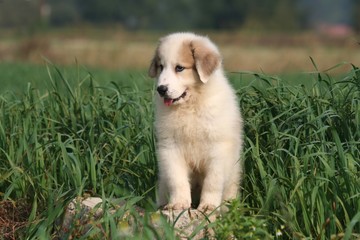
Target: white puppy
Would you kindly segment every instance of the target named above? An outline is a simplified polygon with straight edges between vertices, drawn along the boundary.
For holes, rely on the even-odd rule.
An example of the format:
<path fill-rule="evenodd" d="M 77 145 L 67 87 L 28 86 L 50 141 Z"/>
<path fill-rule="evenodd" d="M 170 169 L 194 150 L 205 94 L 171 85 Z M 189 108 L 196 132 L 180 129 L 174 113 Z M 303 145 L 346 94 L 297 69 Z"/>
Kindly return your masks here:
<path fill-rule="evenodd" d="M 155 123 L 159 172 L 158 206 L 167 209 L 187 209 L 192 205 L 202 211 L 211 210 L 219 206 L 223 201 L 233 199 L 237 196 L 242 170 L 240 160 L 240 153 L 242 149 L 242 120 L 235 93 L 225 77 L 222 67 L 221 57 L 217 48 L 208 38 L 190 33 L 176 33 L 163 37 L 160 41 L 149 69 L 149 75 L 157 78 L 157 89 Z"/>

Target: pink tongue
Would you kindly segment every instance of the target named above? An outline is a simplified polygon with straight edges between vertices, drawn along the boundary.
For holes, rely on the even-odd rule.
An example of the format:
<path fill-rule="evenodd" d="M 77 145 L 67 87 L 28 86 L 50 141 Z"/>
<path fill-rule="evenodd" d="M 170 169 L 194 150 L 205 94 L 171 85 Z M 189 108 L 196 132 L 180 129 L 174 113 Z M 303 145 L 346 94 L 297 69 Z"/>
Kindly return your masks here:
<path fill-rule="evenodd" d="M 173 100 L 172 99 L 164 98 L 164 103 L 166 106 L 170 106 L 172 104 Z"/>

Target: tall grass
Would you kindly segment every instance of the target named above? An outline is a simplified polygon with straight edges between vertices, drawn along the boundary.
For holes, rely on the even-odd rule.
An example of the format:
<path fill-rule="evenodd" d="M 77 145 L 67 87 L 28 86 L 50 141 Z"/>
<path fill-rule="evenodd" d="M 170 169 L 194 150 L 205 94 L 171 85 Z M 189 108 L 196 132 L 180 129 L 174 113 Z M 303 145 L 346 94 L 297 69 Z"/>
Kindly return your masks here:
<path fill-rule="evenodd" d="M 241 104 L 246 122 L 245 173 L 243 196 L 244 200 L 248 205 L 258 209 L 260 214 L 272 219 L 271 224 L 278 228 L 285 226 L 285 233 L 288 237 L 328 239 L 337 235 L 341 236 L 348 227 L 348 238 L 352 227 L 355 232 L 360 233 L 360 221 L 358 213 L 360 209 L 360 167 L 359 163 L 360 155 L 360 70 L 354 66 L 352 71 L 340 81 L 336 81 L 328 75 L 319 73 L 314 76 L 315 80 L 312 88 L 308 89 L 303 86 L 294 87 L 284 86 L 280 80 L 274 83 L 274 78 L 258 74 L 254 76 L 262 83 L 262 87 L 248 87 L 239 91 Z"/>
<path fill-rule="evenodd" d="M 64 205 L 69 199 L 88 193 L 92 195 L 105 195 L 109 197 L 140 196 L 144 198 L 142 206 L 150 199 L 154 199 L 155 166 L 154 147 L 152 128 L 152 94 L 151 89 L 141 92 L 135 89 L 125 89 L 115 83 L 110 87 L 104 88 L 96 86 L 90 74 L 78 80 L 77 86 L 71 86 L 69 82 L 57 68 L 49 69 L 49 78 L 52 89 L 43 94 L 29 85 L 27 91 L 20 96 L 9 93 L 2 95 L 0 101 L 0 172 L 0 193 L 3 199 L 9 199 L 15 202 L 21 199 L 31 205 L 31 213 L 28 217 L 30 227 L 23 232 L 24 236 L 32 236 L 38 225 L 46 224 L 46 229 L 51 233 L 51 225 L 63 211 Z"/>
<path fill-rule="evenodd" d="M 156 170 L 155 143 L 152 126 L 153 118 L 152 87 L 126 87 L 123 83 L 98 84 L 90 73 L 84 75 L 82 71 L 73 79 L 69 79 L 58 68 L 50 66 L 48 70 L 48 90 L 44 92 L 29 86 L 20 96 L 10 91 L 0 95 L 0 194 L 2 202 L 10 201 L 15 209 L 24 204 L 29 207 L 22 213 L 27 222 L 26 227 L 19 228 L 13 236 L 24 239 L 48 239 L 57 237 L 58 223 L 68 202 L 76 196 L 99 196 L 104 199 L 125 198 L 130 202 L 130 209 L 145 228 L 137 234 L 138 238 L 172 238 L 172 227 L 168 224 L 159 233 L 148 224 L 149 217 L 138 217 L 131 206 L 136 204 L 151 210 L 155 194 Z M 245 122 L 245 144 L 244 161 L 245 173 L 240 201 L 231 204 L 229 214 L 212 224 L 218 237 L 235 236 L 249 239 L 262 238 L 291 239 L 295 238 L 326 239 L 333 237 L 355 238 L 360 232 L 360 128 L 360 71 L 356 66 L 345 76 L 337 80 L 324 73 L 304 75 L 307 81 L 313 81 L 312 87 L 286 85 L 283 80 L 262 74 L 250 74 L 254 84 L 238 87 L 238 94 Z M 92 229 L 84 238 L 97 238 L 104 233 L 107 238 L 117 235 L 119 227 L 117 221 L 124 215 L 125 209 L 120 209 L 115 217 L 106 215 L 93 225 Z M 76 235 L 76 224 L 71 231 Z M 0 233 L 10 229 L 5 229 L 0 227 Z"/>

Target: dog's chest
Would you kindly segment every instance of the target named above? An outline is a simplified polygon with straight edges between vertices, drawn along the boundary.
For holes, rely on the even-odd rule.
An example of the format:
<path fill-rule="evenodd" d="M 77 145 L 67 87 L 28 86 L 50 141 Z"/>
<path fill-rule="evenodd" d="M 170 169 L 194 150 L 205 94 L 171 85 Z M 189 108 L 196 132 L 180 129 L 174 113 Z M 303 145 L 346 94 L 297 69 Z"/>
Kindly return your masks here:
<path fill-rule="evenodd" d="M 168 137 L 172 138 L 176 144 L 182 144 L 188 146 L 189 144 L 194 147 L 199 144 L 207 142 L 214 138 L 214 134 L 216 134 L 216 130 L 214 128 L 214 117 L 210 113 L 198 111 L 199 112 L 191 111 L 184 112 L 178 111 L 165 121 L 165 123 L 163 122 L 166 126 Z M 157 126 L 163 129 L 164 129 L 164 126 Z"/>
<path fill-rule="evenodd" d="M 193 114 L 195 115 L 187 115 L 184 117 L 178 118 L 178 120 L 173 122 L 172 131 L 172 138 L 174 142 L 184 155 L 184 159 L 188 164 L 191 169 L 198 171 L 205 162 L 208 157 L 209 148 L 214 138 L 214 130 L 212 130 L 212 123 L 202 115 Z"/>
<path fill-rule="evenodd" d="M 169 108 L 162 105 L 158 105 L 157 109 L 155 125 L 158 139 L 172 142 L 175 144 L 200 143 L 212 142 L 218 138 L 221 133 L 222 129 L 221 125 L 226 123 L 222 123 L 223 115 L 222 109 L 213 104 L 205 103 L 200 104 L 188 104 L 177 106 L 173 108 Z"/>

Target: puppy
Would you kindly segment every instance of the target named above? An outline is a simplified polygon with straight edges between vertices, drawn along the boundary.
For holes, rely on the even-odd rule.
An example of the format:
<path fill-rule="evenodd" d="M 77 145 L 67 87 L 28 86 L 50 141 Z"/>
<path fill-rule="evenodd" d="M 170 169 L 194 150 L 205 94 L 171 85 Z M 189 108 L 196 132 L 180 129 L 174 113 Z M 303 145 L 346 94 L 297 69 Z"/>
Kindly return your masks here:
<path fill-rule="evenodd" d="M 149 76 L 157 79 L 157 88 L 155 120 L 155 126 L 157 141 L 157 154 L 159 170 L 159 184 L 157 204 L 165 209 L 179 210 L 194 207 L 201 211 L 212 210 L 218 207 L 224 201 L 236 198 L 242 173 L 242 165 L 240 161 L 240 154 L 242 150 L 242 120 L 235 93 L 225 76 L 222 67 L 222 60 L 218 49 L 207 37 L 196 35 L 192 33 L 174 33 L 160 39 L 159 43 L 149 69 Z"/>

